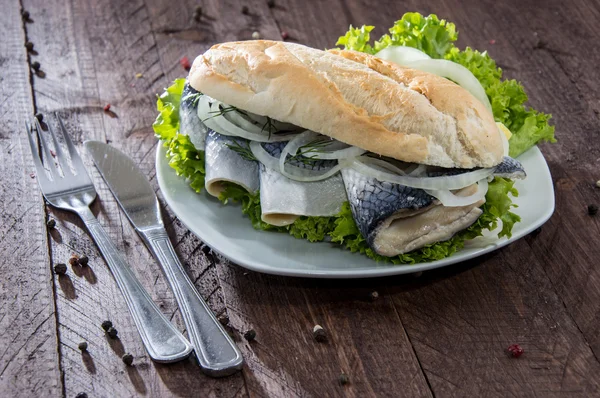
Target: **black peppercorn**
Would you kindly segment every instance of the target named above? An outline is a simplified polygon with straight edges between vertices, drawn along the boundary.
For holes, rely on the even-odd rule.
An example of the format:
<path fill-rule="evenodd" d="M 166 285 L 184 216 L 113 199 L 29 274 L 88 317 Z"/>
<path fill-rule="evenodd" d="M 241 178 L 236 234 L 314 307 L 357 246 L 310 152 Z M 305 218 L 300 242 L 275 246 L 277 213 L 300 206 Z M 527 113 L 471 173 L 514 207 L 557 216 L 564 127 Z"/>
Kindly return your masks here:
<path fill-rule="evenodd" d="M 596 215 L 598 212 L 598 206 L 594 204 L 590 204 L 589 206 L 588 204 L 588 214 L 591 215 Z"/>
<path fill-rule="evenodd" d="M 200 21 L 202 14 L 203 11 L 202 6 L 198 6 L 195 8 L 194 15 L 194 21 L 195 19 L 198 23 Z"/>
<path fill-rule="evenodd" d="M 23 12 L 22 10 L 22 16 L 23 20 L 28 21 L 30 18 L 30 13 L 28 11 L 24 10 Z"/>
<path fill-rule="evenodd" d="M 268 0 L 267 3 L 268 7 L 270 8 L 274 8 L 275 6 L 275 0 Z"/>
<path fill-rule="evenodd" d="M 25 46 L 27 50 L 31 52 L 33 50 L 34 46 L 34 44 L 33 43 L 28 41 L 28 42 L 25 43 Z"/>
<path fill-rule="evenodd" d="M 211 252 L 211 248 L 209 246 L 205 245 L 201 247 L 201 249 L 204 254 L 207 255 Z"/>
<path fill-rule="evenodd" d="M 347 374 L 343 373 L 339 376 L 339 381 L 340 385 L 345 385 L 349 383 L 349 376 Z"/>
<path fill-rule="evenodd" d="M 131 366 L 133 363 L 133 359 L 134 359 L 132 354 L 128 353 L 127 353 L 122 356 L 122 360 L 127 366 Z"/>
<path fill-rule="evenodd" d="M 373 301 L 377 300 L 379 297 L 379 293 L 376 291 L 374 291 L 370 293 L 370 299 Z"/>
<path fill-rule="evenodd" d="M 39 62 L 37 61 L 36 61 L 32 63 L 32 68 L 36 71 L 40 70 L 41 66 Z"/>
<path fill-rule="evenodd" d="M 219 315 L 218 320 L 221 324 L 225 326 L 226 325 L 229 323 L 229 319 L 228 315 L 224 313 L 224 314 Z"/>
<path fill-rule="evenodd" d="M 80 342 L 78 345 L 79 350 L 83 351 L 87 351 L 88 345 L 88 343 L 84 341 L 85 342 Z"/>
<path fill-rule="evenodd" d="M 72 255 L 69 259 L 69 264 L 72 266 L 77 266 L 79 264 L 79 260 L 78 256 L 74 255 Z"/>
<path fill-rule="evenodd" d="M 248 15 L 249 14 L 249 10 L 248 6 L 243 6 L 241 10 L 241 11 L 244 15 Z"/>
<path fill-rule="evenodd" d="M 313 329 L 313 335 L 314 339 L 318 342 L 326 342 L 327 340 L 327 334 L 325 330 L 322 326 L 318 325 L 315 325 Z"/>
<path fill-rule="evenodd" d="M 101 326 L 104 331 L 108 332 L 108 331 L 113 325 L 111 321 L 110 320 L 106 320 L 102 322 Z"/>
<path fill-rule="evenodd" d="M 87 393 L 83 392 L 78 393 L 75 397 L 76 398 L 88 398 L 88 397 Z"/>
<path fill-rule="evenodd" d="M 250 329 L 244 333 L 244 338 L 248 341 L 253 341 L 256 337 L 256 332 L 254 329 Z"/>
<path fill-rule="evenodd" d="M 84 255 L 78 259 L 78 263 L 83 266 L 87 266 L 89 261 L 88 257 Z"/>
<path fill-rule="evenodd" d="M 63 275 L 67 272 L 67 268 L 66 264 L 62 263 L 56 263 L 54 267 L 54 272 L 59 275 Z"/>
<path fill-rule="evenodd" d="M 39 122 L 42 122 L 44 118 L 43 114 L 41 113 L 37 113 L 36 112 L 35 117 Z"/>
<path fill-rule="evenodd" d="M 118 330 L 111 326 L 107 331 L 108 336 L 114 339 L 118 338 Z"/>
<path fill-rule="evenodd" d="M 54 219 L 50 218 L 47 222 L 46 224 L 48 228 L 55 228 L 56 224 L 56 221 Z"/>

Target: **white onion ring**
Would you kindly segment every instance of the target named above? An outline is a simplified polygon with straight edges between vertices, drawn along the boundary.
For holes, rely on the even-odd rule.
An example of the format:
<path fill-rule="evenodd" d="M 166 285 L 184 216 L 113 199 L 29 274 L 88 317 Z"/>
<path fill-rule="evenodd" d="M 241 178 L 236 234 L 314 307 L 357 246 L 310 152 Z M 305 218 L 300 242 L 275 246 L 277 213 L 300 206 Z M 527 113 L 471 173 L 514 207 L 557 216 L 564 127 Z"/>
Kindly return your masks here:
<path fill-rule="evenodd" d="M 430 73 L 450 79 L 455 82 L 468 91 L 483 104 L 492 113 L 492 108 L 486 93 L 483 87 L 477 78 L 465 67 L 457 63 L 448 60 L 440 59 L 432 59 L 426 54 L 415 48 L 404 46 L 390 46 L 378 52 L 375 56 L 393 62 L 402 66 Z"/>
<path fill-rule="evenodd" d="M 241 127 L 221 115 L 216 116 L 210 113 L 211 109 L 217 109 L 220 103 L 219 101 L 213 100 L 212 107 L 210 102 L 211 98 L 203 94 L 198 101 L 198 116 L 203 124 L 220 134 L 230 136 L 235 136 L 245 138 L 252 141 L 263 142 L 279 142 L 291 140 L 296 134 L 289 134 L 283 135 L 270 133 L 264 130 L 241 117 L 237 118 L 232 116 L 231 119 L 241 123 L 244 127 Z"/>
<path fill-rule="evenodd" d="M 460 207 L 470 205 L 484 199 L 488 189 L 488 182 L 486 177 L 477 182 L 477 190 L 474 194 L 467 196 L 457 196 L 449 190 L 424 190 L 430 195 L 436 198 L 446 207 Z"/>
<path fill-rule="evenodd" d="M 362 156 L 355 159 L 349 160 L 350 167 L 362 174 L 374 178 L 378 180 L 427 190 L 449 190 L 460 189 L 473 184 L 493 174 L 494 168 L 481 169 L 469 172 L 451 176 L 429 177 L 425 177 L 421 178 L 394 174 L 377 169 L 364 163 L 364 157 Z"/>
<path fill-rule="evenodd" d="M 342 162 L 323 173 L 312 170 L 301 168 L 287 164 L 284 165 L 284 170 L 283 175 L 293 180 L 303 182 L 310 182 L 323 180 L 330 177 L 339 172 L 339 171 L 346 163 Z M 258 161 L 267 167 L 280 172 L 280 160 L 270 155 L 262 146 L 259 142 L 251 141 L 249 145 L 252 152 Z"/>

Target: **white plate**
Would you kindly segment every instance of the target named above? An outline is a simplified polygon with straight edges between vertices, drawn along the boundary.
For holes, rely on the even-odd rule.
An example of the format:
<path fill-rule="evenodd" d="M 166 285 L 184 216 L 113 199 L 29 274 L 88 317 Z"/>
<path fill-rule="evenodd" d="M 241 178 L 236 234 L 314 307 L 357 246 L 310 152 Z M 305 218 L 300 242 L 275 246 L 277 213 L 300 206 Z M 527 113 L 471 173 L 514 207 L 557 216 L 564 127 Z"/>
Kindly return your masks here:
<path fill-rule="evenodd" d="M 527 180 L 519 180 L 515 185 L 519 191 L 519 197 L 513 201 L 520 206 L 514 210 L 523 220 L 514 226 L 511 239 L 497 238 L 497 231 L 490 232 L 467 243 L 464 249 L 447 258 L 437 261 L 412 265 L 392 265 L 385 263 L 378 263 L 361 254 L 353 253 L 338 246 L 325 242 L 313 243 L 295 238 L 287 234 L 254 230 L 250 222 L 236 205 L 223 205 L 216 199 L 204 193 L 197 194 L 188 185 L 168 164 L 163 146 L 159 145 L 156 161 L 158 183 L 167 203 L 180 220 L 196 235 L 214 250 L 239 265 L 255 271 L 280 275 L 325 278 L 351 278 L 383 276 L 417 272 L 441 267 L 474 258 L 502 247 L 522 237 L 542 225 L 553 213 L 555 204 L 552 180 L 546 161 L 538 148 L 534 147 L 519 157 L 528 175 Z"/>

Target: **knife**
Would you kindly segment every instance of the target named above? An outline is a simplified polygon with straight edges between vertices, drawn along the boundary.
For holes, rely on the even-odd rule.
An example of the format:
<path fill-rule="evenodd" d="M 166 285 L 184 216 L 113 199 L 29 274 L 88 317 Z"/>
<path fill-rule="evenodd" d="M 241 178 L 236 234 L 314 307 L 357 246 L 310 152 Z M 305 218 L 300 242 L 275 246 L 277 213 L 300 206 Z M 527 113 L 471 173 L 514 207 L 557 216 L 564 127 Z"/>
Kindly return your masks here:
<path fill-rule="evenodd" d="M 154 256 L 162 266 L 176 298 L 201 369 L 208 375 L 218 377 L 230 375 L 242 367 L 243 359 L 239 350 L 198 292 L 189 278 L 177 256 L 165 230 L 157 197 L 146 177 L 129 157 L 120 151 L 102 142 L 94 141 L 86 141 L 85 146 L 101 174 L 124 212 Z"/>

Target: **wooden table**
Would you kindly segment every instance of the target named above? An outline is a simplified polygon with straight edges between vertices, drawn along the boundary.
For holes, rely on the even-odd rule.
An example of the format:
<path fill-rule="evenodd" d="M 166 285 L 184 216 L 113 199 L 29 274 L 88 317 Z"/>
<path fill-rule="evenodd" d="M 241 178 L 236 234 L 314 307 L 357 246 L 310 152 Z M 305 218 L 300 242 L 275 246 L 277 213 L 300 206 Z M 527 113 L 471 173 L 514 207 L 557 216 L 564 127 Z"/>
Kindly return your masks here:
<path fill-rule="evenodd" d="M 0 14 L 0 179 L 0 269 L 0 396 L 73 396 L 86 391 L 89 397 L 155 396 L 237 397 L 246 396 L 541 396 L 600 396 L 600 218 L 587 215 L 587 205 L 600 202 L 599 137 L 600 3 L 580 0 L 539 2 L 531 0 L 491 1 L 387 1 L 331 0 L 278 1 L 273 9 L 263 0 L 232 1 L 202 0 L 202 21 L 195 22 L 193 0 L 86 0 L 4 0 Z M 118 207 L 81 145 L 84 139 L 106 140 L 135 158 L 156 188 L 154 160 L 157 144 L 151 126 L 155 116 L 155 94 L 185 72 L 178 62 L 184 55 L 191 59 L 216 42 L 250 38 L 255 30 L 264 38 L 279 39 L 281 31 L 287 31 L 291 40 L 320 48 L 331 47 L 349 25 L 374 24 L 376 38 L 407 10 L 436 14 L 456 23 L 460 33 L 459 45 L 488 50 L 509 77 L 522 81 L 535 108 L 553 113 L 559 143 L 540 146 L 552 171 L 556 194 L 556 212 L 540 231 L 482 258 L 423 274 L 368 280 L 311 280 L 262 275 L 242 269 L 207 252 L 202 243 L 165 209 L 169 233 L 195 284 L 217 314 L 229 316 L 229 326 L 246 360 L 243 372 L 220 380 L 205 377 L 192 360 L 166 365 L 153 363 L 148 357 L 114 281 L 79 219 L 43 205 L 22 123 L 35 112 L 59 112 L 65 119 L 100 193 L 93 209 L 160 308 L 183 330 L 183 324 L 165 278 Z M 72 253 L 89 255 L 89 268 L 69 267 L 66 277 L 54 276 L 52 265 L 67 261 Z M 118 329 L 120 340 L 107 339 L 99 324 L 110 318 Z M 311 329 L 319 323 L 330 332 L 327 344 L 313 341 Z M 505 350 L 512 343 L 520 344 L 526 353 L 518 359 L 507 357 Z M 134 354 L 134 367 L 127 367 L 120 359 L 125 351 Z M 252 327 L 258 336 L 249 343 L 241 335 Z M 33 73 L 29 64 L 39 61 L 43 75 Z M 32 21 L 22 22 L 21 10 L 29 10 Z M 58 220 L 55 229 L 45 227 L 48 217 Z M 77 346 L 87 340 L 89 352 L 82 354 Z M 342 386 L 338 376 L 348 374 L 350 383 Z M 28 53 L 23 43 L 33 41 L 35 51 Z M 370 301 L 372 291 L 379 292 L 379 300 Z M 109 102 L 114 115 L 102 111 Z"/>

